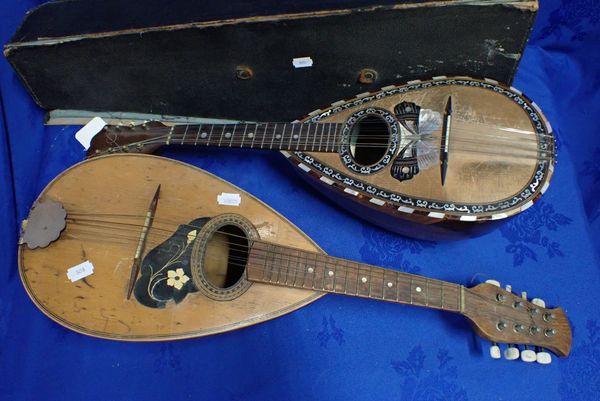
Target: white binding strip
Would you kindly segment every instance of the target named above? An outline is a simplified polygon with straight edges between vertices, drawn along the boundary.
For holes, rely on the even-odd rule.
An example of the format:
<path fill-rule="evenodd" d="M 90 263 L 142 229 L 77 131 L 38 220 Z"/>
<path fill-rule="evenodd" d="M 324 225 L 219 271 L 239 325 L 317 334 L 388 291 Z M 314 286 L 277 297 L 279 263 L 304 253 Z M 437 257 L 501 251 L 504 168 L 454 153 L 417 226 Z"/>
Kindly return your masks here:
<path fill-rule="evenodd" d="M 411 85 L 416 84 L 422 82 L 421 80 L 411 80 L 413 81 L 408 81 L 407 84 Z"/>
<path fill-rule="evenodd" d="M 503 219 L 508 217 L 509 216 L 505 213 L 497 213 L 499 214 L 494 214 L 491 216 L 491 220 L 498 220 Z"/>
<path fill-rule="evenodd" d="M 396 88 L 396 85 L 390 85 L 388 86 L 382 87 L 381 90 L 384 91 L 390 90 Z"/>
<path fill-rule="evenodd" d="M 465 215 L 460 217 L 460 221 L 475 221 L 477 220 L 477 216 L 471 216 Z"/>
<path fill-rule="evenodd" d="M 532 105 L 538 113 L 542 114 L 542 112 L 539 106 L 534 102 L 532 102 Z"/>
<path fill-rule="evenodd" d="M 550 134 L 553 133 L 553 129 L 550 123 L 547 119 L 544 119 L 544 120 L 546 124 L 548 129 L 548 133 Z"/>
<path fill-rule="evenodd" d="M 313 116 L 322 112 L 322 110 L 321 109 L 317 109 L 315 110 L 314 110 L 307 114 L 310 116 Z"/>
<path fill-rule="evenodd" d="M 519 90 L 512 86 L 510 88 L 511 90 L 519 95 L 520 95 L 524 94 Z"/>
<path fill-rule="evenodd" d="M 408 207 L 402 206 L 400 206 L 397 210 L 404 213 L 412 214 L 414 211 L 414 209 Z"/>
<path fill-rule="evenodd" d="M 349 188 L 345 188 L 344 191 L 345 192 L 354 196 L 357 196 L 358 194 L 358 192 Z"/>
<path fill-rule="evenodd" d="M 357 95 L 356 96 L 357 99 L 363 98 L 368 96 L 372 93 L 368 92 L 363 92 L 365 93 L 361 93 Z"/>
<path fill-rule="evenodd" d="M 528 202 L 522 206 L 521 206 L 520 210 L 523 211 L 527 210 L 529 208 L 533 205 L 533 201 L 531 200 Z"/>
<path fill-rule="evenodd" d="M 437 76 L 432 78 L 432 80 L 436 81 L 439 80 L 447 79 L 447 76 L 443 75 L 441 76 Z"/>
<path fill-rule="evenodd" d="M 553 174 L 554 170 L 554 164 L 550 164 L 549 167 L 549 169 Z"/>
<path fill-rule="evenodd" d="M 428 217 L 440 219 L 444 218 L 445 214 L 444 213 L 436 212 L 430 212 L 428 215 Z"/>
<path fill-rule="evenodd" d="M 344 100 L 340 100 L 338 101 L 337 101 L 333 103 L 331 103 L 331 107 L 332 106 L 334 107 L 339 106 L 343 104 L 347 102 Z"/>
<path fill-rule="evenodd" d="M 291 154 L 289 152 L 285 151 L 279 151 L 287 158 L 291 157 Z"/>
<path fill-rule="evenodd" d="M 322 176 L 321 175 L 320 180 L 329 185 L 333 185 L 334 183 L 334 181 L 324 176 Z"/>
<path fill-rule="evenodd" d="M 488 78 L 484 78 L 484 81 L 497 85 L 498 83 L 498 81 L 493 79 Z"/>
<path fill-rule="evenodd" d="M 546 181 L 541 189 L 541 194 L 544 194 L 547 190 L 549 186 L 549 182 L 547 181 Z"/>
<path fill-rule="evenodd" d="M 381 206 L 385 205 L 385 201 L 383 201 L 379 199 L 375 198 L 372 198 L 368 201 L 371 203 Z"/>
<path fill-rule="evenodd" d="M 302 163 L 300 163 L 299 162 L 298 167 L 306 172 L 310 172 L 312 170 L 309 167 Z"/>

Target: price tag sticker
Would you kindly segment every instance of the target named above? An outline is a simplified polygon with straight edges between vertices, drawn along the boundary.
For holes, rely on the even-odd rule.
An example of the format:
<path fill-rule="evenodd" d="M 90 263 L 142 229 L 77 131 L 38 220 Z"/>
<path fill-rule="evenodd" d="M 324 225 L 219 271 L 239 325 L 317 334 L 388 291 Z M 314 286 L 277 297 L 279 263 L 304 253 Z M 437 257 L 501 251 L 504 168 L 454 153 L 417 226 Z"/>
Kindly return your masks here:
<path fill-rule="evenodd" d="M 241 198 L 240 194 L 234 193 L 222 193 L 217 196 L 217 202 L 219 205 L 238 206 L 239 206 L 241 202 Z"/>
<path fill-rule="evenodd" d="M 106 122 L 102 118 L 98 117 L 95 117 L 91 120 L 75 134 L 75 138 L 81 143 L 85 150 L 89 149 L 93 137 L 97 134 L 106 126 Z"/>
<path fill-rule="evenodd" d="M 67 277 L 73 282 L 77 281 L 90 275 L 93 274 L 94 266 L 89 260 L 72 267 L 67 270 Z"/>
<path fill-rule="evenodd" d="M 301 68 L 312 67 L 313 65 L 313 61 L 311 57 L 302 57 L 298 58 L 294 58 L 292 61 L 293 66 L 296 68 Z"/>

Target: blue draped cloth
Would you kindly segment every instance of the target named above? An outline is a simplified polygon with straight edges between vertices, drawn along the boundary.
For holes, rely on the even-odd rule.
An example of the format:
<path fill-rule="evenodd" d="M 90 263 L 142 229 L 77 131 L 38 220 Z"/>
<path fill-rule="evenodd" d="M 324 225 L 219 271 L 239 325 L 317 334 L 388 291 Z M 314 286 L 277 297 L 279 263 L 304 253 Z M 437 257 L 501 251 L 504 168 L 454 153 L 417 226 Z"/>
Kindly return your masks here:
<path fill-rule="evenodd" d="M 82 149 L 73 136 L 78 127 L 43 127 L 44 113 L 32 101 L 4 58 L 0 58 L 0 210 L 2 218 L 0 233 L 0 400 L 130 400 L 153 399 L 251 400 L 258 399 L 311 400 L 315 399 L 400 400 L 600 400 L 600 309 L 596 304 L 600 280 L 598 259 L 600 219 L 600 2 L 585 0 L 544 0 L 514 84 L 538 103 L 555 128 L 559 146 L 558 164 L 549 190 L 536 205 L 482 237 L 466 241 L 433 243 L 403 238 L 370 225 L 336 207 L 298 179 L 283 157 L 276 153 L 219 150 L 162 152 L 166 156 L 177 158 L 210 171 L 252 193 L 293 221 L 330 254 L 468 285 L 491 278 L 566 309 L 573 328 L 573 348 L 571 356 L 547 366 L 489 359 L 489 343 L 476 337 L 463 317 L 440 312 L 331 294 L 295 312 L 269 322 L 232 332 L 205 338 L 163 343 L 121 343 L 88 337 L 70 331 L 49 320 L 32 304 L 22 287 L 17 270 L 18 225 L 43 187 L 64 169 L 83 159 Z M 0 8 L 0 37 L 5 44 L 28 10 L 40 2 L 34 0 L 4 0 Z"/>

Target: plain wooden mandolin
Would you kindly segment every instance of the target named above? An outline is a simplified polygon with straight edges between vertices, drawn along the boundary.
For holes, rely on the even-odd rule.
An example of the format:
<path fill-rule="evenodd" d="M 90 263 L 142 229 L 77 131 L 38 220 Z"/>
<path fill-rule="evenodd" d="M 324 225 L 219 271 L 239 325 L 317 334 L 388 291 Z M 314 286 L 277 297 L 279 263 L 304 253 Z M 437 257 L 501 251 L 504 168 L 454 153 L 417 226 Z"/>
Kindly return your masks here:
<path fill-rule="evenodd" d="M 248 193 L 202 170 L 173 160 L 147 155 L 110 155 L 87 160 L 63 172 L 44 189 L 24 222 L 19 250 L 19 271 L 26 290 L 36 305 L 50 318 L 68 328 L 87 335 L 115 340 L 150 341 L 188 338 L 223 332 L 262 322 L 292 311 L 315 300 L 328 292 L 443 310 L 465 316 L 481 336 L 494 342 L 517 343 L 547 348 L 560 356 L 567 356 L 571 346 L 571 329 L 562 308 L 548 309 L 539 299 L 530 301 L 489 283 L 469 287 L 329 256 L 288 220 Z M 114 170 L 122 172 L 117 180 Z"/>
<path fill-rule="evenodd" d="M 374 223 L 396 232 L 425 239 L 444 239 L 460 232 L 463 236 L 483 231 L 481 223 L 501 220 L 529 208 L 547 189 L 554 169 L 555 145 L 552 130 L 538 107 L 515 88 L 504 86 L 493 80 L 479 80 L 462 77 L 439 77 L 429 81 L 414 81 L 402 86 L 391 86 L 374 93 L 364 93 L 355 97 L 309 113 L 307 117 L 293 123 L 251 123 L 184 125 L 167 126 L 153 122 L 135 126 L 109 126 L 94 138 L 88 156 L 119 152 L 151 152 L 160 147 L 181 145 L 280 150 L 307 181 L 341 206 Z M 415 222 L 429 224 L 428 230 L 416 230 Z"/>

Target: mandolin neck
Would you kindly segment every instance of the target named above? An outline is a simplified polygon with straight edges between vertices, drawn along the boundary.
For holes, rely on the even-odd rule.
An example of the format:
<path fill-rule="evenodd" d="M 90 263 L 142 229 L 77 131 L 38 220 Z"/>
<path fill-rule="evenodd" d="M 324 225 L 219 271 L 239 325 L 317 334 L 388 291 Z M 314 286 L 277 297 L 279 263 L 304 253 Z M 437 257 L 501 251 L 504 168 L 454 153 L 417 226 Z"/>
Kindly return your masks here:
<path fill-rule="evenodd" d="M 246 271 L 248 280 L 258 282 L 297 288 L 313 290 L 414 305 L 460 313 L 464 313 L 464 296 L 465 288 L 461 285 L 442 281 L 329 256 L 259 241 L 255 241 L 250 250 Z"/>
<path fill-rule="evenodd" d="M 107 126 L 103 132 L 95 137 L 92 143 L 92 149 L 87 153 L 91 156 L 107 153 L 122 152 L 151 152 L 158 147 L 188 145 L 204 147 L 246 148 L 297 151 L 338 152 L 343 124 L 337 123 L 273 123 L 205 124 L 181 125 L 168 126 L 158 123 L 151 123 L 141 126 L 124 127 L 118 126 Z"/>

